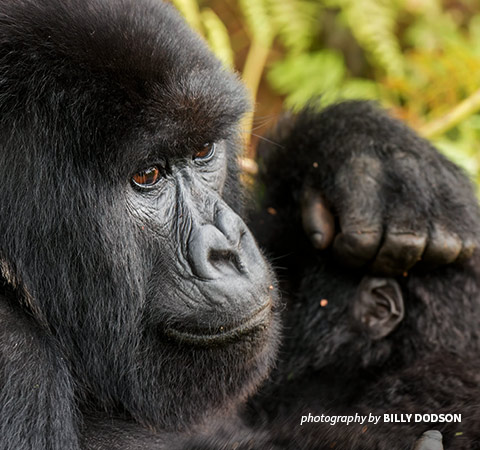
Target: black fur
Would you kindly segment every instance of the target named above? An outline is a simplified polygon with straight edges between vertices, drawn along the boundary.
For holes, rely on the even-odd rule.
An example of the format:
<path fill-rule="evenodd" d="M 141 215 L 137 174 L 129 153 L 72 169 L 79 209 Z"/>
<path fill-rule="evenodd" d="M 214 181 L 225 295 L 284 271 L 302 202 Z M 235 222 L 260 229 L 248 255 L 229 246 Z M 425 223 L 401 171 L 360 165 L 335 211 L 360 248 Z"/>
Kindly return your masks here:
<path fill-rule="evenodd" d="M 225 411 L 253 391 L 268 372 L 276 344 L 276 322 L 269 314 L 269 325 L 230 333 L 231 342 L 219 345 L 184 345 L 170 333 L 216 333 L 230 322 L 233 329 L 258 299 L 276 295 L 268 289 L 274 282 L 246 227 L 230 208 L 241 211 L 242 199 L 237 176 L 238 121 L 248 107 L 244 89 L 234 75 L 226 72 L 170 5 L 152 0 L 19 0 L 8 0 L 0 4 L 0 174 L 2 193 L 0 200 L 0 250 L 3 280 L 0 308 L 0 446 L 1 450 L 79 449 L 80 435 L 94 446 L 102 429 L 89 441 L 88 417 L 113 417 L 160 431 L 184 430 L 218 411 Z M 220 241 L 227 247 L 230 237 L 203 225 L 223 226 L 221 220 L 229 224 L 228 232 L 243 243 L 240 251 L 224 247 L 214 263 L 207 254 L 204 269 L 218 274 L 219 284 L 193 274 L 202 269 L 202 249 L 187 249 L 192 241 L 210 240 L 213 252 Z M 135 190 L 130 181 L 134 173 L 150 166 L 166 164 L 163 190 Z M 192 154 L 207 142 L 218 142 L 216 155 L 211 163 L 192 161 Z M 238 264 L 260 279 L 241 273 L 234 282 Z M 223 271 L 230 275 L 228 284 L 221 285 Z M 113 449 L 116 435 L 104 447 Z"/>
<path fill-rule="evenodd" d="M 275 448 L 269 428 L 248 429 L 233 416 L 226 424 L 222 418 L 254 393 L 273 365 L 279 340 L 278 297 L 274 276 L 241 218 L 244 203 L 237 170 L 239 118 L 250 108 L 243 87 L 236 77 L 226 71 L 169 5 L 153 0 L 6 0 L 0 3 L 0 204 L 0 450 L 12 450 L 223 448 L 228 444 L 243 448 Z M 284 290 L 308 294 L 306 283 L 351 276 L 342 268 L 320 266 L 298 222 L 299 202 L 304 183 L 323 192 L 340 211 L 346 202 L 363 211 L 369 202 L 336 185 L 335 174 L 340 172 L 345 181 L 352 172 L 341 165 L 356 157 L 382 165 L 391 153 L 385 142 L 415 157 L 382 170 L 381 208 L 371 210 L 372 217 L 381 216 L 386 227 L 411 207 L 416 211 L 412 228 L 439 223 L 465 240 L 476 238 L 478 221 L 469 187 L 458 170 L 403 127 L 376 114 L 367 103 L 347 103 L 325 113 L 319 122 L 308 113 L 283 131 L 290 135 L 269 168 L 268 202 L 280 212 L 268 239 L 258 226 L 257 230 L 270 253 L 283 255 L 284 248 L 292 253 Z M 477 339 L 476 331 L 448 317 L 438 341 L 412 340 L 412 345 L 425 345 L 424 354 L 452 345 L 455 326 L 465 336 L 465 349 Z M 386 361 L 396 348 L 391 341 L 374 344 L 358 340 L 363 355 L 349 374 L 376 361 Z M 315 331 L 302 315 L 292 314 L 299 322 L 297 340 L 302 346 Z M 137 175 L 153 168 L 161 175 L 156 183 L 139 186 L 133 182 Z M 476 279 L 472 269 L 450 269 L 476 291 Z M 431 287 L 427 277 L 412 288 L 434 293 L 436 277 Z M 329 333 L 333 341 L 351 336 L 344 329 Z M 297 437 L 293 429 L 283 442 L 277 445 L 287 448 Z M 325 275 L 311 280 L 307 275 L 316 267 Z M 418 303 L 433 296 L 420 292 Z M 287 339 L 284 351 L 293 355 Z M 392 255 L 402 254 L 401 244 Z M 418 197 L 418 188 L 429 188 Z M 204 148 L 215 149 L 205 157 Z M 469 304 L 462 290 L 466 310 Z"/>
<path fill-rule="evenodd" d="M 278 131 L 262 144 L 263 166 L 261 177 L 264 187 L 263 209 L 257 222 L 259 238 L 279 267 L 279 274 L 288 304 L 283 314 L 285 334 L 278 365 L 270 380 L 250 403 L 249 418 L 254 423 L 272 429 L 273 442 L 285 448 L 348 449 L 411 449 L 422 432 L 432 428 L 442 431 L 446 449 L 480 449 L 479 359 L 480 333 L 480 254 L 477 250 L 471 259 L 435 269 L 419 266 L 397 277 L 405 305 L 405 318 L 392 333 L 381 339 L 372 339 L 364 329 L 352 324 L 352 307 L 363 277 L 370 272 L 369 266 L 355 270 L 339 265 L 332 249 L 321 252 L 314 249 L 303 231 L 300 213 L 300 190 L 313 182 L 333 206 L 341 205 L 342 199 L 334 196 L 357 180 L 340 177 L 341 167 L 349 165 L 353 154 L 367 155 L 382 163 L 380 186 L 385 217 L 394 217 L 403 207 L 396 203 L 395 192 L 408 193 L 407 202 L 415 212 L 415 219 L 432 218 L 462 236 L 467 235 L 478 244 L 479 206 L 467 177 L 429 145 L 405 127 L 368 103 L 353 102 L 330 107 L 319 113 L 309 110 L 280 124 Z M 386 423 L 357 425 L 306 423 L 300 426 L 301 415 L 329 415 L 435 413 L 462 413 L 462 423 Z M 317 147 L 317 164 L 313 167 L 312 154 L 304 150 Z M 356 202 L 368 204 L 369 199 L 356 192 Z M 274 208 L 275 214 L 264 213 L 267 208 Z M 370 177 L 368 170 L 360 176 Z M 281 145 L 270 145 L 271 139 Z"/>

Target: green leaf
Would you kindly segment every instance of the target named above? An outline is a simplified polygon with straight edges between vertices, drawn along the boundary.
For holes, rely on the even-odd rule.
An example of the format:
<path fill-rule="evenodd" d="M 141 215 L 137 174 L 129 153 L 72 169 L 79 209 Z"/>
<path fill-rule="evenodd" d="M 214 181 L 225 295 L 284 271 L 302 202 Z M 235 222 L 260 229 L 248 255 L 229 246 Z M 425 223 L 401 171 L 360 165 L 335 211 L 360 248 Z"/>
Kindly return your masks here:
<path fill-rule="evenodd" d="M 345 68 L 343 58 L 339 53 L 333 50 L 323 50 L 313 53 L 303 53 L 295 56 L 291 55 L 285 59 L 274 64 L 272 66 L 268 73 L 268 79 L 271 84 L 279 93 L 287 96 L 286 101 L 286 105 L 290 108 L 295 109 L 300 108 L 310 101 L 314 97 L 320 97 L 323 104 L 329 103 L 335 100 L 339 96 L 340 88 L 345 76 Z"/>
<path fill-rule="evenodd" d="M 342 99 L 358 99 L 375 100 L 379 100 L 380 94 L 377 84 L 373 81 L 365 79 L 355 78 L 348 80 L 343 84 L 340 95 Z"/>

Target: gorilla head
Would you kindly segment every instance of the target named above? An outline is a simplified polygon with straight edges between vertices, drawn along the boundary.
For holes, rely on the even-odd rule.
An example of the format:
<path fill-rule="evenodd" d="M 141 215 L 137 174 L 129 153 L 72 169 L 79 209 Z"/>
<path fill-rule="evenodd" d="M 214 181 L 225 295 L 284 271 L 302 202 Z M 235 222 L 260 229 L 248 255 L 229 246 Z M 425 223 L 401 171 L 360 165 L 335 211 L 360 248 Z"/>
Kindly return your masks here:
<path fill-rule="evenodd" d="M 267 375 L 276 345 L 275 291 L 272 274 L 245 224 L 237 215 L 242 205 L 236 166 L 239 120 L 249 106 L 240 82 L 225 70 L 169 6 L 154 0 L 7 0 L 0 5 L 0 72 L 1 146 L 0 247 L 3 277 L 21 307 L 53 342 L 76 387 L 76 396 L 91 408 L 119 411 L 155 428 L 179 428 L 234 399 L 247 395 Z"/>

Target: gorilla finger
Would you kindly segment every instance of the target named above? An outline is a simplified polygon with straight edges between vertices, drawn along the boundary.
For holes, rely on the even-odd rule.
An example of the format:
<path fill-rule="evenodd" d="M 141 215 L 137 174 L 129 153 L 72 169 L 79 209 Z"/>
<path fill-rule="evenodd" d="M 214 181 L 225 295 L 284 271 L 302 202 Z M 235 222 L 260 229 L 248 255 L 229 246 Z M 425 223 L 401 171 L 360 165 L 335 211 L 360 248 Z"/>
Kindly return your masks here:
<path fill-rule="evenodd" d="M 301 212 L 303 228 L 315 248 L 322 250 L 326 248 L 332 243 L 335 230 L 334 217 L 327 207 L 326 202 L 322 195 L 318 192 L 310 188 L 306 188 L 302 193 L 301 208 Z"/>
<path fill-rule="evenodd" d="M 427 232 L 417 231 L 401 231 L 397 229 L 391 229 L 386 232 L 384 241 L 376 257 L 372 267 L 373 272 L 388 275 L 398 275 L 403 273 L 408 270 L 419 261 L 427 243 Z"/>
<path fill-rule="evenodd" d="M 441 226 L 434 226 L 433 230 L 430 233 L 430 238 L 422 258 L 422 266 L 433 267 L 451 263 L 457 259 L 462 251 L 462 242 L 460 238 L 457 234 L 448 231 Z M 467 254 L 468 250 L 464 253 Z"/>
<path fill-rule="evenodd" d="M 381 197 L 381 186 L 383 174 L 383 168 L 379 160 L 366 155 L 354 155 L 339 171 L 335 180 L 335 185 L 339 201 L 334 204 L 338 212 L 341 233 L 334 240 L 334 252 L 337 258 L 342 262 L 353 267 L 360 267 L 372 260 L 376 253 L 380 244 L 383 232 L 383 201 Z"/>
<path fill-rule="evenodd" d="M 442 435 L 439 431 L 433 430 L 428 431 L 424 432 L 420 439 L 416 443 L 413 450 L 443 450 L 444 448 L 442 442 Z"/>
<path fill-rule="evenodd" d="M 343 263 L 351 267 L 356 268 L 361 267 L 373 259 L 380 244 L 382 233 L 381 229 L 379 227 L 378 229 L 348 232 L 342 232 L 335 238 L 334 245 L 334 251 L 335 257 Z"/>

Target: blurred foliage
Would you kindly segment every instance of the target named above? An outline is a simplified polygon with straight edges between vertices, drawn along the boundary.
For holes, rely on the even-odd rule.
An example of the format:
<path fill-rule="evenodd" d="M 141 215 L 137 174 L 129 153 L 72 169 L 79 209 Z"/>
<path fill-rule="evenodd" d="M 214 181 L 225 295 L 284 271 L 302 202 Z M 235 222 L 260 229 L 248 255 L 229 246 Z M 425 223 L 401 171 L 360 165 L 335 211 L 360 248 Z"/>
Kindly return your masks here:
<path fill-rule="evenodd" d="M 464 167 L 480 186 L 480 2 L 476 0 L 171 0 L 192 26 L 203 36 L 226 66 L 234 68 L 240 72 L 257 105 L 255 119 L 248 118 L 245 124 L 248 135 L 253 128 L 254 136 L 272 123 L 282 108 L 298 109 L 313 97 L 322 105 L 348 98 L 375 99 L 432 141 L 453 160 Z M 253 156 L 253 145 L 246 156 Z"/>

